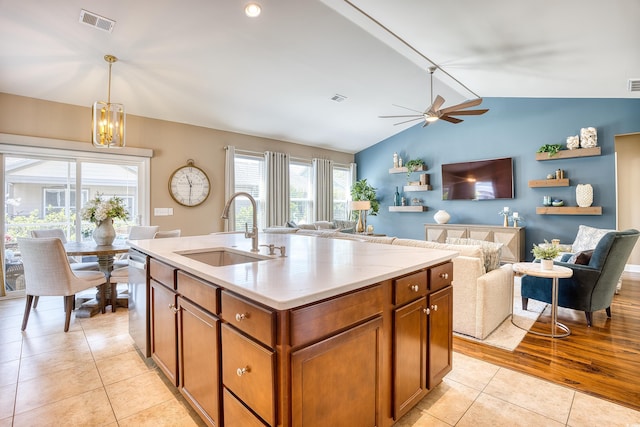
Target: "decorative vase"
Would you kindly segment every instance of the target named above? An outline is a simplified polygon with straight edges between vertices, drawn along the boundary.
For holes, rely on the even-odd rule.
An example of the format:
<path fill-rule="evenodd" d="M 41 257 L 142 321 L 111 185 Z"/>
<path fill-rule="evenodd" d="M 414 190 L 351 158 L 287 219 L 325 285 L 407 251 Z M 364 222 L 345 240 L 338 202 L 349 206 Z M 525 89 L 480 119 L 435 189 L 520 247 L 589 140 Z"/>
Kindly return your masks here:
<path fill-rule="evenodd" d="M 98 223 L 96 227 L 93 232 L 92 236 L 97 245 L 102 246 L 107 246 L 112 244 L 115 239 L 116 235 L 115 229 L 113 225 L 113 219 L 109 218 L 105 220 Z"/>
<path fill-rule="evenodd" d="M 551 259 L 542 259 L 541 262 L 541 270 L 553 270 L 553 260 Z"/>
<path fill-rule="evenodd" d="M 438 210 L 434 215 L 434 220 L 439 224 L 447 224 L 450 219 L 450 214 L 449 214 L 444 210 Z"/>
<path fill-rule="evenodd" d="M 589 184 L 578 184 L 576 187 L 576 202 L 579 207 L 588 207 L 592 205 L 593 201 L 593 187 Z"/>

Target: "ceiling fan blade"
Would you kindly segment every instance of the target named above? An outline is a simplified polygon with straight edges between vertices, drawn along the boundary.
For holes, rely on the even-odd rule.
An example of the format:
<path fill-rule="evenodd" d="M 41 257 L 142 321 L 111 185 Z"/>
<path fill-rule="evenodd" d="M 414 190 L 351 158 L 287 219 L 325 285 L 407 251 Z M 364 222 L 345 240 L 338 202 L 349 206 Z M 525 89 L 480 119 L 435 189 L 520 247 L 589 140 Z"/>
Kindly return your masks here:
<path fill-rule="evenodd" d="M 442 114 L 446 114 L 452 111 L 457 111 L 457 110 L 475 106 L 481 104 L 482 100 L 482 98 L 478 98 L 473 100 L 468 101 L 455 105 L 445 108 L 440 111 Z"/>
<path fill-rule="evenodd" d="M 422 113 L 424 112 L 420 111 L 406 107 L 400 105 L 394 104 L 392 104 L 393 106 L 401 108 L 418 113 Z"/>
<path fill-rule="evenodd" d="M 423 114 L 418 114 L 420 115 L 399 115 L 381 116 L 377 116 L 380 118 L 396 118 L 415 117 L 423 117 Z"/>
<path fill-rule="evenodd" d="M 420 120 L 423 118 L 421 117 L 417 118 L 415 118 L 408 120 L 396 123 L 394 123 L 394 126 L 411 122 L 415 121 Z"/>
<path fill-rule="evenodd" d="M 442 115 L 441 117 L 440 115 L 440 119 L 447 121 L 451 123 L 456 124 L 463 122 L 463 121 L 464 120 L 453 117 L 451 117 L 446 115 Z"/>
<path fill-rule="evenodd" d="M 488 109 L 480 109 L 476 110 L 469 110 L 451 111 L 445 114 L 450 116 L 465 115 L 480 115 L 485 113 L 489 111 Z"/>
<path fill-rule="evenodd" d="M 429 110 L 438 111 L 445 101 L 440 95 L 437 95 L 437 96 L 435 100 L 432 104 Z"/>

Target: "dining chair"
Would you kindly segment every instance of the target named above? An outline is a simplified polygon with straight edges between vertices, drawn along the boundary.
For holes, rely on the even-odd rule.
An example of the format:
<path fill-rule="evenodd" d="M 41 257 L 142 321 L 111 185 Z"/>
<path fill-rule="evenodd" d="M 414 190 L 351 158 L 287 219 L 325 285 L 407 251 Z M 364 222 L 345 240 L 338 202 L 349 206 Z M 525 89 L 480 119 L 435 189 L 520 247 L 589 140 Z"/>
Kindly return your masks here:
<path fill-rule="evenodd" d="M 128 283 L 128 264 L 126 265 L 121 265 L 113 270 L 110 275 L 112 284 L 123 283 Z M 153 238 L 163 238 L 180 237 L 181 233 L 181 229 L 174 229 L 176 230 L 159 231 L 155 232 Z"/>
<path fill-rule="evenodd" d="M 55 229 L 41 229 L 31 230 L 31 237 L 36 238 L 46 238 L 55 237 L 60 239 L 64 245 L 67 241 L 65 233 L 62 229 L 57 228 Z M 83 270 L 99 271 L 99 265 L 97 261 L 85 262 L 80 262 L 73 258 L 75 257 L 66 257 L 71 265 L 71 269 L 75 271 Z"/>
<path fill-rule="evenodd" d="M 45 296 L 64 296 L 65 322 L 64 331 L 67 332 L 69 328 L 71 312 L 75 304 L 75 294 L 94 287 L 99 287 L 99 299 L 102 313 L 104 310 L 104 286 L 106 279 L 103 273 L 98 271 L 73 271 L 67 260 L 67 256 L 61 239 L 56 237 L 48 238 L 19 238 L 18 242 L 24 266 L 26 302 L 22 326 L 22 331 L 26 329 L 34 297 Z"/>
<path fill-rule="evenodd" d="M 177 229 L 173 230 L 159 231 L 155 233 L 154 238 L 165 238 L 180 237 L 181 235 L 181 231 L 180 229 Z"/>

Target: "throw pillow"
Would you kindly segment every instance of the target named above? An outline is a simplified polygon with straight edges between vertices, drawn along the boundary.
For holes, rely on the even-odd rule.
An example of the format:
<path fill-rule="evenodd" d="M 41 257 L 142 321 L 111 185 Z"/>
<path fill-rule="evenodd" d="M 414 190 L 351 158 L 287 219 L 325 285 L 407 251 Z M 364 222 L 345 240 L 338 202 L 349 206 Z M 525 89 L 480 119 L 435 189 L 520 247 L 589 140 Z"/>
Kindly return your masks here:
<path fill-rule="evenodd" d="M 494 270 L 500 267 L 501 252 L 503 244 L 476 239 L 462 238 L 447 238 L 446 243 L 450 244 L 473 245 L 481 246 L 483 251 L 485 267 L 486 272 Z"/>
<path fill-rule="evenodd" d="M 593 254 L 593 250 L 589 250 L 585 251 L 582 251 L 571 256 L 567 262 L 568 263 L 578 264 L 583 265 L 588 265 Z"/>
<path fill-rule="evenodd" d="M 293 221 L 289 221 L 286 223 L 286 227 L 293 228 L 297 228 L 297 226 L 295 222 Z"/>
<path fill-rule="evenodd" d="M 580 225 L 578 231 L 576 238 L 572 246 L 571 251 L 575 253 L 581 252 L 586 250 L 590 250 L 595 248 L 600 240 L 606 233 L 615 230 L 605 229 L 601 229 L 588 226 L 584 225 Z"/>

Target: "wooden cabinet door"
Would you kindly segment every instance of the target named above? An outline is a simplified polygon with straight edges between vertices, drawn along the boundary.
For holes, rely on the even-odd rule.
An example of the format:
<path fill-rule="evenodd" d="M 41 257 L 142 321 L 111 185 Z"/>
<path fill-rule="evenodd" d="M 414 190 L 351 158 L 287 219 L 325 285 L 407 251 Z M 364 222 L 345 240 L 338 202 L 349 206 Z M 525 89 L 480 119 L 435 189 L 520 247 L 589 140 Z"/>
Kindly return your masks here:
<path fill-rule="evenodd" d="M 151 350 L 152 358 L 167 376 L 172 383 L 176 386 L 178 385 L 177 364 L 177 320 L 176 316 L 177 310 L 177 294 L 172 290 L 162 285 L 154 280 L 150 280 L 151 344 Z"/>
<path fill-rule="evenodd" d="M 394 419 L 397 420 L 403 415 L 422 397 L 422 393 L 426 390 L 427 348 L 427 335 L 426 296 L 416 301 L 394 310 L 393 376 L 394 398 L 393 408 L 394 412 Z"/>
<path fill-rule="evenodd" d="M 219 392 L 220 388 L 219 375 L 219 320 L 215 317 L 179 296 L 179 312 L 178 317 L 179 335 L 180 391 L 209 426 L 219 426 Z"/>
<path fill-rule="evenodd" d="M 444 377 L 452 368 L 452 335 L 453 289 L 451 285 L 428 295 L 428 304 L 430 312 L 428 316 L 428 356 L 429 360 L 428 371 L 428 388 L 431 389 L 441 382 Z"/>
<path fill-rule="evenodd" d="M 380 392 L 382 360 L 381 350 L 382 318 L 378 317 L 363 324 L 352 328 L 319 342 L 293 352 L 291 358 L 292 371 L 291 380 L 292 425 L 308 427 L 345 426 L 356 426 L 371 427 L 380 425 Z"/>

